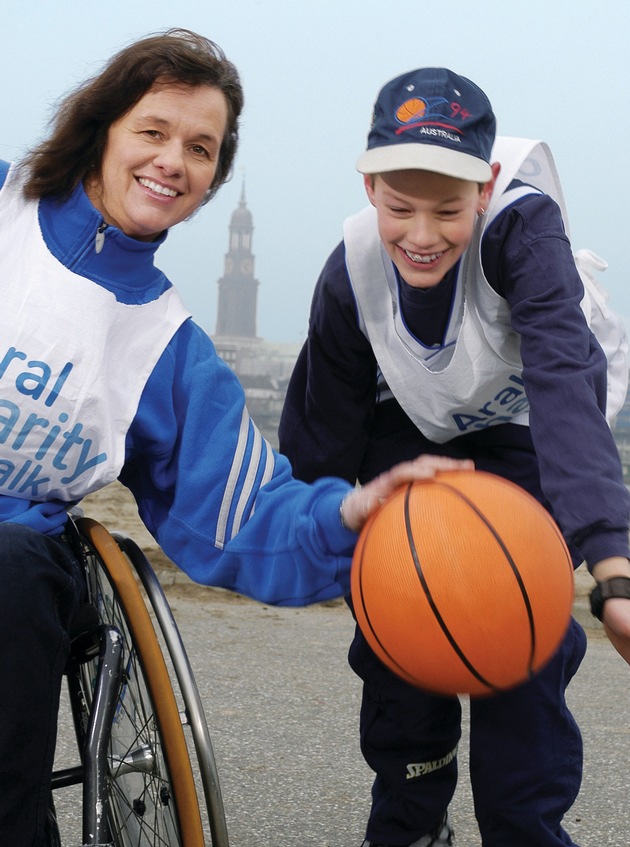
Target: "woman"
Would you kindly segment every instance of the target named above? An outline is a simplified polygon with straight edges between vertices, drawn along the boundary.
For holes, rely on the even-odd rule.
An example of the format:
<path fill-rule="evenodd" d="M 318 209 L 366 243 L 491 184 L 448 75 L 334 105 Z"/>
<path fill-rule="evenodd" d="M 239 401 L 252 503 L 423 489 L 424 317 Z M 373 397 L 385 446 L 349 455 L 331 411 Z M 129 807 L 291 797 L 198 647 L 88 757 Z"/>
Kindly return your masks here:
<path fill-rule="evenodd" d="M 302 605 L 342 594 L 348 587 L 349 556 L 365 518 L 401 481 L 432 476 L 435 470 L 468 465 L 447 460 L 421 460 L 403 465 L 360 490 L 332 478 L 311 486 L 292 480 L 287 460 L 273 453 L 248 416 L 242 391 L 232 372 L 218 358 L 209 338 L 193 323 L 168 279 L 152 263 L 168 229 L 193 214 L 228 178 L 234 158 L 243 99 L 238 73 L 216 45 L 188 31 L 175 30 L 139 41 L 114 56 L 102 72 L 66 98 L 55 119 L 51 135 L 17 166 L 0 165 L 0 250 L 3 272 L 0 366 L 0 629 L 11 649 L 0 656 L 0 691 L 3 720 L 0 729 L 0 843 L 17 847 L 43 844 L 61 678 L 69 647 L 68 629 L 80 595 L 81 575 L 63 535 L 68 507 L 117 477 L 134 493 L 142 519 L 168 555 L 196 581 L 226 587 L 269 603 Z"/>

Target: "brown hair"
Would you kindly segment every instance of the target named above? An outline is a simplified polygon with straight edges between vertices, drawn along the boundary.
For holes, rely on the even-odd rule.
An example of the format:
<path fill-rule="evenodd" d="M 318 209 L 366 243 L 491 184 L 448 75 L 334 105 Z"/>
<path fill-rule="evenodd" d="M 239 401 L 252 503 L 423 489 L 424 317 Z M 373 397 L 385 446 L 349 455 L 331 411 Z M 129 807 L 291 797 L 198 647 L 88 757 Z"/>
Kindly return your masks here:
<path fill-rule="evenodd" d="M 110 126 L 132 108 L 156 83 L 188 85 L 193 87 L 207 85 L 217 88 L 224 94 L 228 109 L 228 119 L 215 176 L 203 202 L 207 202 L 230 176 L 238 142 L 238 120 L 243 107 L 243 91 L 237 70 L 215 43 L 191 31 L 183 29 L 170 29 L 165 32 L 147 37 L 128 46 L 111 58 L 101 73 L 85 82 L 63 99 L 51 123 L 51 135 L 23 158 L 21 166 L 25 173 L 24 195 L 30 199 L 53 196 L 66 199 L 80 182 L 100 171 Z"/>

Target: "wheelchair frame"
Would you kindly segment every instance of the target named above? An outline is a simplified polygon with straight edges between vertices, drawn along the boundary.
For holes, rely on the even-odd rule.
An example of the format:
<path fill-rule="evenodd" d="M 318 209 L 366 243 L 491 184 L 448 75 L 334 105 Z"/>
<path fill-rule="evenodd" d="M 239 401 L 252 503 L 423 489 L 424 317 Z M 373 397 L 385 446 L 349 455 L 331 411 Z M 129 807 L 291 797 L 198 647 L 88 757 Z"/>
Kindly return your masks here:
<path fill-rule="evenodd" d="M 82 785 L 82 834 L 84 847 L 202 847 L 206 844 L 198 799 L 203 793 L 213 847 L 229 847 L 223 803 L 212 745 L 201 700 L 179 630 L 163 590 L 146 556 L 131 538 L 120 532 L 111 533 L 93 519 L 70 515 L 68 537 L 84 565 L 88 595 L 89 621 L 75 638 L 66 674 L 80 765 L 53 772 L 52 791 L 71 785 Z M 169 670 L 151 617 L 157 621 L 167 659 L 174 672 L 184 709 L 180 714 Z M 62 846 L 52 802 L 48 843 L 53 847 Z M 202 785 L 200 792 L 195 783 L 191 760 L 193 750 Z M 142 583 L 147 603 L 137 583 Z"/>

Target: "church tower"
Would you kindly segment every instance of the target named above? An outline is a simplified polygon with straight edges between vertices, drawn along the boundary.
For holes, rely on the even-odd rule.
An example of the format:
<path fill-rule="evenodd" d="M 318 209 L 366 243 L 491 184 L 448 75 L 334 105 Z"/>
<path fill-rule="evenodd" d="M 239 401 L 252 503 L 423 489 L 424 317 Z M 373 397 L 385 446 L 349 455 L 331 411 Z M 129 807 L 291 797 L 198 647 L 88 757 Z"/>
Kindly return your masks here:
<path fill-rule="evenodd" d="M 229 248 L 225 257 L 224 274 L 218 281 L 219 288 L 216 330 L 216 337 L 256 340 L 257 291 L 259 283 L 254 276 L 254 257 L 251 251 L 253 227 L 252 216 L 246 205 L 244 182 L 239 205 L 232 215 L 229 230 Z"/>

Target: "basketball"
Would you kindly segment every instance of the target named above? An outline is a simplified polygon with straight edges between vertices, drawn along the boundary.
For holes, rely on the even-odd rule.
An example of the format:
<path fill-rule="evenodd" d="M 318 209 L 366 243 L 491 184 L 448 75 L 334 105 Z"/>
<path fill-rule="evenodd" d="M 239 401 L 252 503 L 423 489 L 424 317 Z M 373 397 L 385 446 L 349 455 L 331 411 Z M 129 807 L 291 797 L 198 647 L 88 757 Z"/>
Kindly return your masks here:
<path fill-rule="evenodd" d="M 527 492 L 503 478 L 481 471 L 443 472 L 431 480 L 415 482 L 399 489 L 368 519 L 360 535 L 353 558 L 351 573 L 352 601 L 357 622 L 373 651 L 393 672 L 415 686 L 443 695 L 488 696 L 524 683 L 545 666 L 558 647 L 568 627 L 572 608 L 574 579 L 571 558 L 561 534 L 549 513 Z"/>

